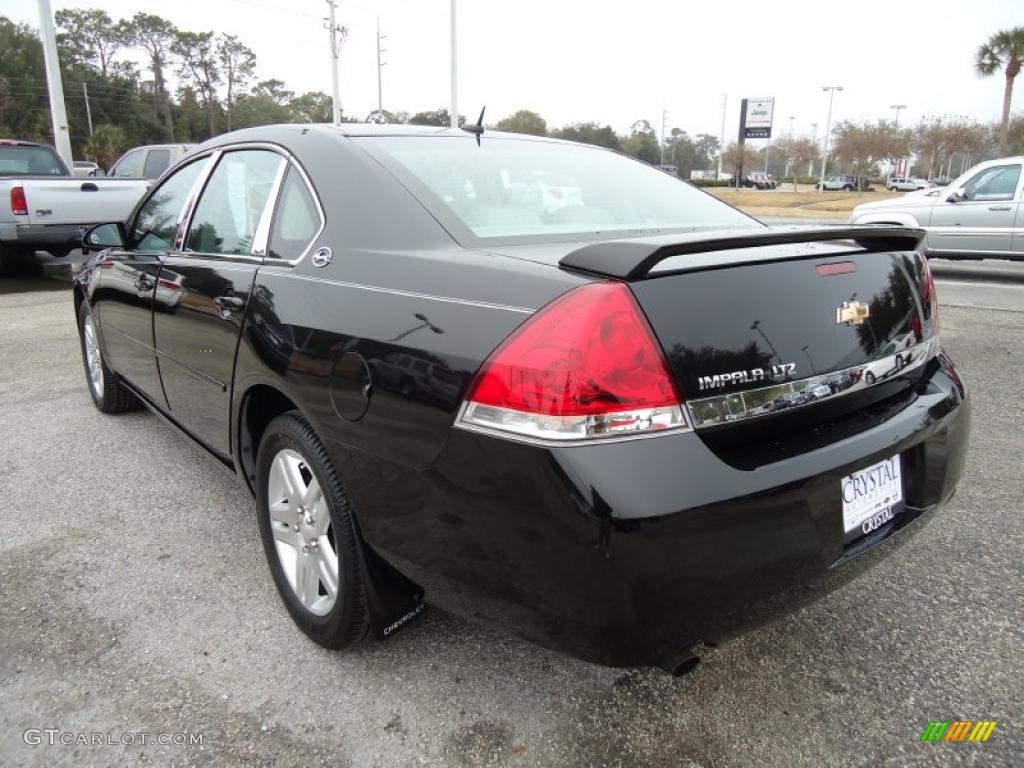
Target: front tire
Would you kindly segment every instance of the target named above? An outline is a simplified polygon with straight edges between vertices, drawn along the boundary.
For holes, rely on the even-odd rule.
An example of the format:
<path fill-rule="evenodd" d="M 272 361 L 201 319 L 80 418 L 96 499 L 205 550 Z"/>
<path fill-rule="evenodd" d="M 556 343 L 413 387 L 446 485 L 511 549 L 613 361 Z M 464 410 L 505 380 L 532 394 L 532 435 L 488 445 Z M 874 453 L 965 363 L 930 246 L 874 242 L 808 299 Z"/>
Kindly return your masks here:
<path fill-rule="evenodd" d="M 279 594 L 297 626 L 315 642 L 327 648 L 338 649 L 354 645 L 365 636 L 368 625 L 365 589 L 362 580 L 361 553 L 351 507 L 338 474 L 313 428 L 295 411 L 276 417 L 267 427 L 261 440 L 257 462 L 257 496 L 259 525 L 267 561 Z"/>
<path fill-rule="evenodd" d="M 79 308 L 78 315 L 79 332 L 84 366 L 89 390 L 95 405 L 101 412 L 111 414 L 134 410 L 141 407 L 140 401 L 120 380 L 106 364 L 103 358 L 99 340 L 88 303 L 84 299 Z"/>

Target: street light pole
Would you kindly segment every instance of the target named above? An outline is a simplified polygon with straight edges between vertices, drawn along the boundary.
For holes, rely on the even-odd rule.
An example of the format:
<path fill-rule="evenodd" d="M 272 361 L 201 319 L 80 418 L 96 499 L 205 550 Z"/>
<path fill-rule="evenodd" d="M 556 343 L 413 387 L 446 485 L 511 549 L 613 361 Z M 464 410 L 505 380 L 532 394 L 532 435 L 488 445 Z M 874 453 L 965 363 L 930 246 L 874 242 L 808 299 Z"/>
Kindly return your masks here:
<path fill-rule="evenodd" d="M 831 123 L 834 95 L 836 91 L 841 91 L 845 88 L 842 86 L 824 86 L 821 90 L 829 92 L 830 96 L 824 139 L 824 147 L 820 174 L 821 190 L 824 191 L 824 185 L 828 155 L 830 147 L 830 137 Z"/>
<path fill-rule="evenodd" d="M 57 152 L 70 169 L 73 162 L 63 89 L 51 5 L 49 0 L 38 0 L 41 35 L 46 73 L 55 146 Z"/>
<path fill-rule="evenodd" d="M 895 110 L 895 127 L 899 127 L 899 115 L 901 110 L 905 109 L 907 105 L 903 104 L 894 104 L 890 105 L 890 109 Z"/>
<path fill-rule="evenodd" d="M 456 0 L 450 0 L 450 46 L 451 82 L 450 111 L 450 127 L 454 128 L 458 128 L 457 59 L 457 32 L 456 9 Z"/>
<path fill-rule="evenodd" d="M 899 127 L 899 119 L 900 111 L 906 108 L 906 104 L 894 104 L 890 105 L 890 109 L 895 110 L 895 114 L 894 125 L 897 130 Z M 897 172 L 899 169 L 899 163 L 897 163 Z"/>

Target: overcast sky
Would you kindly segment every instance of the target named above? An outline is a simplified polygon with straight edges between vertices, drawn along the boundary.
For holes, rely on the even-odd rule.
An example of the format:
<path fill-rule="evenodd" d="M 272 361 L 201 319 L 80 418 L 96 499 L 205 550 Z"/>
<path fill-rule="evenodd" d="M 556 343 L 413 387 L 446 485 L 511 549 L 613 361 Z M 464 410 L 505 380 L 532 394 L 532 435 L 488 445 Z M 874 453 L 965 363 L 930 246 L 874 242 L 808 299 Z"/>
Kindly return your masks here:
<path fill-rule="evenodd" d="M 912 124 L 925 115 L 956 114 L 987 121 L 1000 117 L 1003 78 L 978 79 L 972 69 L 974 50 L 996 30 L 1024 24 L 1024 0 L 861 0 L 855 3 L 813 2 L 639 0 L 631 3 L 572 0 L 459 0 L 459 112 L 474 118 L 485 103 L 489 122 L 523 107 L 539 111 L 551 127 L 578 121 L 600 121 L 624 133 L 636 119 L 647 119 L 660 131 L 662 106 L 668 110 L 668 126 L 720 135 L 722 95 L 728 93 L 727 141 L 735 136 L 741 97 L 775 96 L 775 134 L 788 132 L 791 114 L 797 134 L 824 130 L 828 101 L 822 85 L 844 85 L 836 96 L 833 120 L 892 117 L 891 104 L 907 104 L 899 122 Z M 415 111 L 447 106 L 449 97 L 449 0 L 338 0 L 338 20 L 351 29 L 341 57 L 341 100 L 345 114 L 363 117 L 376 106 L 376 19 L 385 35 L 384 109 Z M 259 78 L 281 78 L 291 90 L 330 90 L 329 44 L 322 20 L 327 11 L 326 0 L 52 0 L 53 7 L 100 7 L 116 19 L 142 11 L 162 15 L 183 29 L 235 33 L 257 53 Z M 38 27 L 37 4 L 32 0 L 0 0 L 0 14 Z M 1024 77 L 1020 77 L 1014 107 L 1024 110 Z"/>

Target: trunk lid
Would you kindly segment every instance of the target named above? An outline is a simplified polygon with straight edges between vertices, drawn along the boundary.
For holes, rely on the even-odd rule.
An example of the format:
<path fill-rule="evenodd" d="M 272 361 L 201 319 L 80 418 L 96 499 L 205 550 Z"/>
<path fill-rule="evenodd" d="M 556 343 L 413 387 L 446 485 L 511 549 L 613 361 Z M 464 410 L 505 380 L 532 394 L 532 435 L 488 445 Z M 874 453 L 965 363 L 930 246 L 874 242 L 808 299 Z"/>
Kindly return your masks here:
<path fill-rule="evenodd" d="M 712 447 L 730 454 L 735 464 L 752 466 L 848 434 L 849 418 L 856 415 L 864 428 L 870 425 L 861 416 L 884 413 L 886 400 L 894 405 L 923 373 L 922 366 L 934 356 L 930 276 L 923 256 L 914 251 L 915 230 L 878 229 L 856 241 L 836 242 L 831 229 L 823 237 L 809 230 L 806 242 L 798 242 L 791 231 L 746 235 L 716 239 L 704 233 L 704 243 L 660 244 L 661 253 L 636 249 L 626 258 L 603 242 L 596 260 L 578 251 L 562 260 L 562 265 L 627 279 L 662 346 L 696 429 Z M 751 454 L 749 444 L 774 442 L 778 450 Z M 787 433 L 801 433 L 800 440 L 787 439 Z"/>

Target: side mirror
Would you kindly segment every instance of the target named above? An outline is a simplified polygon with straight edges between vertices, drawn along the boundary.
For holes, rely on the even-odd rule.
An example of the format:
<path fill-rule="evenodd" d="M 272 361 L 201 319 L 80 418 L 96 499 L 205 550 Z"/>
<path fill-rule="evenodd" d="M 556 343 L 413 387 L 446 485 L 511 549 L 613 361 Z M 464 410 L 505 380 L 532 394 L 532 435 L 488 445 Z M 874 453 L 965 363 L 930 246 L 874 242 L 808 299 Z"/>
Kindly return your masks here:
<path fill-rule="evenodd" d="M 955 203 L 963 201 L 967 199 L 967 192 L 965 188 L 961 187 L 953 190 L 947 198 L 947 202 Z"/>
<path fill-rule="evenodd" d="M 113 248 L 123 248 L 126 243 L 126 235 L 124 225 L 119 223 L 107 223 L 96 225 L 86 230 L 82 238 L 83 247 L 98 249 Z"/>

